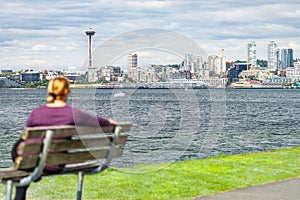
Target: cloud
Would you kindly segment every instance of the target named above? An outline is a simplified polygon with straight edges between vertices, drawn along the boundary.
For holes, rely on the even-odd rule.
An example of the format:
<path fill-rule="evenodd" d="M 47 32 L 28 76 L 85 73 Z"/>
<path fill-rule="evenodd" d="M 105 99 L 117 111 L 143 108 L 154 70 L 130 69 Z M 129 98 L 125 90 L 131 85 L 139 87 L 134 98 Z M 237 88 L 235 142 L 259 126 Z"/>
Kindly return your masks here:
<path fill-rule="evenodd" d="M 143 8 L 156 9 L 161 8 L 159 9 L 164 8 L 168 8 L 169 4 L 170 6 L 171 1 L 157 1 L 159 0 L 153 1 L 148 0 L 144 1 L 126 1 L 126 4 L 131 7 Z"/>
<path fill-rule="evenodd" d="M 133 30 L 148 28 L 162 28 L 182 34 L 204 47 L 207 52 L 216 54 L 220 53 L 220 48 L 224 48 L 228 59 L 244 59 L 245 47 L 249 40 L 257 40 L 259 57 L 266 58 L 266 44 L 271 40 L 275 40 L 281 47 L 290 44 L 295 48 L 295 57 L 300 57 L 299 47 L 300 43 L 299 32 L 300 3 L 296 0 L 286 2 L 270 0 L 255 0 L 249 1 L 227 0 L 212 1 L 176 0 L 131 1 L 108 0 L 66 1 L 62 0 L 54 1 L 42 1 L 33 0 L 12 2 L 5 0 L 0 2 L 0 62 L 12 67 L 22 65 L 23 60 L 19 57 L 38 55 L 36 59 L 46 61 L 44 64 L 80 66 L 86 56 L 87 48 L 87 38 L 84 33 L 85 29 L 92 27 L 97 32 L 93 39 L 93 44 L 95 48 L 114 36 Z M 143 42 L 143 38 L 137 38 L 134 42 Z M 175 45 L 177 41 L 164 40 Z"/>
<path fill-rule="evenodd" d="M 35 44 L 37 45 L 33 45 L 31 49 L 33 52 L 43 52 L 56 51 L 56 48 L 54 47 L 48 47 L 47 45 L 39 44 Z"/>
<path fill-rule="evenodd" d="M 288 46 L 294 50 L 300 50 L 300 44 L 299 43 L 297 44 L 294 42 L 292 41 L 288 43 Z"/>
<path fill-rule="evenodd" d="M 24 56 L 22 57 L 23 63 L 23 65 L 26 66 L 47 66 L 50 64 L 47 61 L 39 58 L 37 58 L 33 56 Z"/>

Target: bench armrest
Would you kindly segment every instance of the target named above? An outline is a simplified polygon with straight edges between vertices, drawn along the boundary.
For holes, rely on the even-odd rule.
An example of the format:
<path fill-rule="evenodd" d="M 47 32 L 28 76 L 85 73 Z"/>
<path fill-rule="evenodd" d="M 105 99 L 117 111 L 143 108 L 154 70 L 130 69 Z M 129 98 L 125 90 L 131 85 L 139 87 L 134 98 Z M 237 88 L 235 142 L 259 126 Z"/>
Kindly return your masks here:
<path fill-rule="evenodd" d="M 101 165 L 95 169 L 90 172 L 89 174 L 93 174 L 98 173 L 108 168 L 109 165 L 113 158 L 113 157 L 115 150 L 115 146 L 117 143 L 118 138 L 119 136 L 122 132 L 126 132 L 130 131 L 131 127 L 132 127 L 132 123 L 130 122 L 122 122 L 124 123 L 120 123 L 116 126 L 115 127 L 114 132 L 114 136 L 112 141 L 110 145 L 110 150 L 106 160 L 104 164 Z"/>
<path fill-rule="evenodd" d="M 47 129 L 45 138 L 43 141 L 43 147 L 42 151 L 39 156 L 39 160 L 38 164 L 35 168 L 33 172 L 28 176 L 20 180 L 19 183 L 15 184 L 18 186 L 24 186 L 28 185 L 33 181 L 37 180 L 41 175 L 43 173 L 43 169 L 44 169 L 48 154 L 48 150 L 52 140 L 53 136 L 53 132 L 52 130 L 48 130 Z"/>

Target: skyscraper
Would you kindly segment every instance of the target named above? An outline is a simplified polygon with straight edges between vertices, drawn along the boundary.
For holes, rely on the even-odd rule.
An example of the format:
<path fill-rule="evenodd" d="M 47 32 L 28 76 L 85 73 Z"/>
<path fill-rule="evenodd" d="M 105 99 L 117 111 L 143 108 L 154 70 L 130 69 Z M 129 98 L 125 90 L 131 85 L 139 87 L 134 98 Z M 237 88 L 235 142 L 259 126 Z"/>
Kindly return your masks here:
<path fill-rule="evenodd" d="M 137 72 L 138 58 L 137 54 L 128 54 L 128 77 L 133 79 L 136 80 L 137 76 Z"/>
<path fill-rule="evenodd" d="M 256 66 L 257 64 L 256 49 L 256 45 L 255 41 L 252 41 L 248 43 L 247 50 L 247 59 L 248 65 Z"/>
<path fill-rule="evenodd" d="M 270 41 L 270 43 L 268 45 L 268 69 L 273 70 L 271 71 L 276 71 L 278 69 L 279 59 L 279 49 L 278 51 L 277 45 L 274 41 Z"/>
<path fill-rule="evenodd" d="M 220 56 L 214 55 L 210 55 L 208 58 L 208 63 L 207 63 L 210 70 L 212 72 L 215 74 L 219 75 L 226 72 L 226 58 L 223 54 Z"/>
<path fill-rule="evenodd" d="M 285 49 L 281 49 L 281 70 L 285 70 L 287 67 L 294 66 L 293 57 L 293 49 L 289 48 L 283 48 Z"/>

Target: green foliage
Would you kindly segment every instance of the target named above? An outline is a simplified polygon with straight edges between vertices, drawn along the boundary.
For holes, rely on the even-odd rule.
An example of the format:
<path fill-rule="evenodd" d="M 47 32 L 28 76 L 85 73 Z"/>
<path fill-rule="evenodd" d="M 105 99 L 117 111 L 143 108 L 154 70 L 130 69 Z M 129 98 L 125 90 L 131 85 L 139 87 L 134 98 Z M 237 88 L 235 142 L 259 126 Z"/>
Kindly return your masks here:
<path fill-rule="evenodd" d="M 263 67 L 263 68 L 267 68 L 268 64 L 268 61 L 264 60 L 257 60 L 257 65 Z"/>
<path fill-rule="evenodd" d="M 49 81 L 45 79 L 46 80 L 44 80 L 33 82 L 26 83 L 24 86 L 26 88 L 46 88 L 49 82 Z"/>
<path fill-rule="evenodd" d="M 110 169 L 98 175 L 85 176 L 83 199 L 152 199 L 185 199 L 238 188 L 296 177 L 300 175 L 299 155 L 300 151 L 300 147 L 256 153 L 252 153 L 230 156 L 223 155 L 200 160 L 188 160 L 181 162 L 177 162 L 170 164 L 157 164 L 138 166 L 127 169 Z M 28 199 L 75 199 L 76 193 L 76 175 L 47 178 L 37 183 L 33 183 L 28 192 Z M 4 186 L 0 188 L 1 192 L 0 197 L 4 194 Z"/>
<path fill-rule="evenodd" d="M 9 78 L 12 74 L 16 74 L 16 72 L 2 72 L 2 76 L 3 74 L 4 76 Z"/>

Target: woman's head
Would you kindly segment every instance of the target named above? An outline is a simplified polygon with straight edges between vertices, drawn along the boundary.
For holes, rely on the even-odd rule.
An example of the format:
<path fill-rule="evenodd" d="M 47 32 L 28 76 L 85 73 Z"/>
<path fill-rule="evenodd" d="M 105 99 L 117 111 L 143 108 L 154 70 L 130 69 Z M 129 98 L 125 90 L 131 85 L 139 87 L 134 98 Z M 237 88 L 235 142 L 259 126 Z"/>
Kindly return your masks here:
<path fill-rule="evenodd" d="M 67 99 L 68 94 L 70 91 L 70 83 L 68 79 L 64 77 L 56 77 L 51 80 L 50 81 L 48 85 L 48 90 L 47 101 L 48 103 L 52 103 L 56 100 L 61 100 L 66 101 Z"/>

